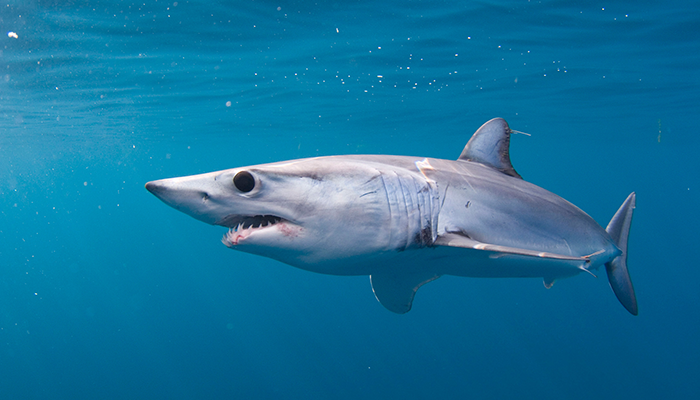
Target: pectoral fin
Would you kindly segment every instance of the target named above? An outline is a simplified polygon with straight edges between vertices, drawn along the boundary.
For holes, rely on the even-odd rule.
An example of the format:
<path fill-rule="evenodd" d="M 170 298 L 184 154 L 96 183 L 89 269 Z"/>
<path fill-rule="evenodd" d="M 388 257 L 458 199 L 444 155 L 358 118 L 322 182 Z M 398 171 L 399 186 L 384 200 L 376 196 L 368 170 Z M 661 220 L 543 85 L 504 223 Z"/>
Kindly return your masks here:
<path fill-rule="evenodd" d="M 413 299 L 417 290 L 423 285 L 436 279 L 441 276 L 434 273 L 426 272 L 413 272 L 398 268 L 393 268 L 388 270 L 374 273 L 370 276 L 371 285 L 376 298 L 384 307 L 393 312 L 401 314 L 407 313 L 411 309 Z"/>
<path fill-rule="evenodd" d="M 494 257 L 501 255 L 513 255 L 535 257 L 557 260 L 570 261 L 578 261 L 585 262 L 589 259 L 585 257 L 571 256 L 533 250 L 517 248 L 499 245 L 484 243 L 471 239 L 465 236 L 454 233 L 446 233 L 440 235 L 434 243 L 434 245 L 456 247 L 492 252 Z"/>
<path fill-rule="evenodd" d="M 477 277 L 537 277 L 544 278 L 544 284 L 547 288 L 551 287 L 555 280 L 573 276 L 583 272 L 589 272 L 587 268 L 590 264 L 590 256 L 574 256 L 486 243 L 480 242 L 458 233 L 446 233 L 440 235 L 433 244 L 436 251 L 440 251 L 444 254 L 464 252 L 459 258 L 465 261 L 462 267 L 452 264 L 450 269 L 443 268 L 440 272 L 446 274 Z"/>

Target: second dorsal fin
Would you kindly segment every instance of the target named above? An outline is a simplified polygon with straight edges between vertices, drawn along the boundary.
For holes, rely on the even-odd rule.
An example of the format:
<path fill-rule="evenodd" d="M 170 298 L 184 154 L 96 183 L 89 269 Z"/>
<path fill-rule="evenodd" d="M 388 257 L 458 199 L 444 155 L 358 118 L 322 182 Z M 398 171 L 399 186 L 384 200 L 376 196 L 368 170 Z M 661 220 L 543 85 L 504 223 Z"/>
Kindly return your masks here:
<path fill-rule="evenodd" d="M 462 152 L 458 160 L 465 161 L 471 161 L 483 164 L 493 168 L 507 175 L 522 179 L 522 177 L 516 172 L 511 163 L 509 153 L 509 147 L 511 131 L 506 121 L 501 118 L 494 118 L 481 126 L 473 135 Z"/>

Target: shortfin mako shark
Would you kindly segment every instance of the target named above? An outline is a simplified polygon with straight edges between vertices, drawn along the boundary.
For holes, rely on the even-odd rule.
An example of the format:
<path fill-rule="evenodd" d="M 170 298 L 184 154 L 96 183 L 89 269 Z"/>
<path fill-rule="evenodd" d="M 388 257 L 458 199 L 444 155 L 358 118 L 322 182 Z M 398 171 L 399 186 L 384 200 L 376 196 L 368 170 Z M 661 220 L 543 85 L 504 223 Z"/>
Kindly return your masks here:
<path fill-rule="evenodd" d="M 147 182 L 146 188 L 165 203 L 203 222 L 229 228 L 221 241 L 230 248 L 271 258 L 305 270 L 331 275 L 369 275 L 374 295 L 385 308 L 396 313 L 408 313 L 419 287 L 444 275 L 468 277 L 540 277 L 548 289 L 556 280 L 605 267 L 613 292 L 631 314 L 638 315 L 638 306 L 627 266 L 627 246 L 636 193 L 630 194 L 605 229 L 579 208 L 560 197 L 522 179 L 510 163 L 509 148 L 511 130 L 504 119 L 496 118 L 487 122 L 476 131 L 456 161 L 432 158 L 388 155 L 347 155 L 310 158 L 237 168 L 197 175 Z"/>

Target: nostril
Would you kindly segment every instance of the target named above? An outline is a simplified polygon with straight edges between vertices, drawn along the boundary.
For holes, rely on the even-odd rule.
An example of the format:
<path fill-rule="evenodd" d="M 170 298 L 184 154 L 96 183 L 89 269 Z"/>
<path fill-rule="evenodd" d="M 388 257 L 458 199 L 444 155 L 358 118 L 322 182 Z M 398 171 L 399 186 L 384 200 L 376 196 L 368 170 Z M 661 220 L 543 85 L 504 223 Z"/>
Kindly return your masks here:
<path fill-rule="evenodd" d="M 209 196 L 208 193 L 202 193 L 202 201 L 205 202 L 209 200 Z"/>

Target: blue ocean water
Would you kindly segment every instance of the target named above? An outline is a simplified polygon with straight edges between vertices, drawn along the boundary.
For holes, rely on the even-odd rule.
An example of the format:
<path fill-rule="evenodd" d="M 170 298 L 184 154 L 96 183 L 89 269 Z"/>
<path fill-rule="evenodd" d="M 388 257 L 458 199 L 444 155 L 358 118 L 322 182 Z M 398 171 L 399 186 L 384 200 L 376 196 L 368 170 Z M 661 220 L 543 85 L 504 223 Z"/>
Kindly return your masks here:
<path fill-rule="evenodd" d="M 637 399 L 696 398 L 700 395 L 699 294 L 697 239 L 699 192 L 696 122 L 700 111 L 700 15 L 694 2 L 579 1 L 153 1 L 4 1 L 0 8 L 0 392 L 5 399 L 410 398 Z M 376 302 L 366 277 L 334 277 L 305 272 L 271 260 L 229 250 L 218 241 L 226 229 L 206 225 L 166 206 L 142 187 L 149 180 L 302 157 L 355 153 L 415 155 L 455 159 L 475 128 L 496 115 L 507 119 L 512 128 L 530 134 L 513 136 L 510 157 L 523 178 L 571 200 L 604 226 L 630 191 L 639 195 L 629 250 L 629 264 L 640 306 L 640 316 L 630 316 L 616 300 L 603 273 L 563 280 L 547 291 L 540 280 L 442 278 L 419 289 L 411 313 L 396 316 Z"/>

